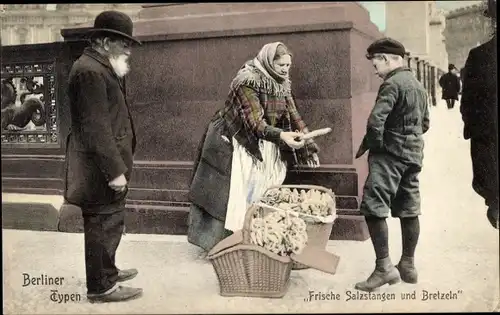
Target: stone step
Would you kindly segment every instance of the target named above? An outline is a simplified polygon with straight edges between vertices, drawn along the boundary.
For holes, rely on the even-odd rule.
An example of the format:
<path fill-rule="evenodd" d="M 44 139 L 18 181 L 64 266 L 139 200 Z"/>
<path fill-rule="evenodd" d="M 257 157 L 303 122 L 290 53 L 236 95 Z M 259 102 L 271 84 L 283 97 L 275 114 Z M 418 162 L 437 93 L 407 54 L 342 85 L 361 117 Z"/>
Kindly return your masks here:
<path fill-rule="evenodd" d="M 59 214 L 59 210 L 51 203 L 14 202 L 14 203 L 2 201 L 2 228 L 7 229 L 29 230 L 38 231 L 58 231 Z"/>
<path fill-rule="evenodd" d="M 188 207 L 153 205 L 139 205 L 127 204 L 126 209 L 125 223 L 127 233 L 140 234 L 156 234 L 187 235 L 189 209 Z M 359 215 L 357 211 L 349 210 L 339 210 L 337 219 L 332 229 L 331 240 L 350 240 L 363 241 L 369 238 L 363 216 Z M 83 232 L 83 221 L 81 217 L 81 210 L 75 206 L 64 204 L 61 210 L 58 226 L 58 230 L 62 232 L 71 232 L 78 233 Z"/>
<path fill-rule="evenodd" d="M 136 190 L 131 189 L 129 192 L 129 198 L 127 199 L 127 203 L 133 205 L 146 205 L 169 206 L 171 205 L 176 206 L 185 207 L 189 207 L 188 196 L 188 191 L 167 191 L 173 196 L 175 192 L 180 197 L 176 199 L 144 199 L 133 198 L 140 194 L 140 191 L 135 195 Z M 353 196 L 339 196 L 335 196 L 336 208 L 339 209 L 343 209 L 346 211 L 356 211 L 359 207 L 359 202 L 357 197 Z M 172 200 L 170 201 L 163 201 L 165 200 Z"/>
<path fill-rule="evenodd" d="M 83 232 L 83 221 L 80 208 L 65 203 L 61 205 L 56 202 L 29 202 L 25 200 L 18 202 L 2 201 L 2 227 L 10 229 L 45 231 L 55 231 L 77 233 Z M 127 233 L 140 234 L 158 234 L 187 235 L 189 209 L 188 205 L 174 204 L 170 205 L 152 204 L 147 204 L 132 201 L 126 205 L 125 225 Z M 337 219 L 334 225 L 330 239 L 335 240 L 352 240 L 363 241 L 369 238 L 364 220 L 357 210 L 345 209 L 339 209 Z"/>
<path fill-rule="evenodd" d="M 63 170 L 64 158 L 58 156 L 52 159 L 44 158 L 28 158 L 21 156 L 6 158 L 2 155 L 2 192 L 41 194 L 62 194 L 64 187 L 64 174 Z M 178 165 L 171 161 L 163 163 L 149 163 L 145 161 L 134 161 L 134 171 L 130 185 L 130 199 L 176 201 L 180 202 L 187 201 L 187 193 L 192 172 L 192 163 Z M 333 189 L 335 194 L 341 196 L 358 196 L 358 176 L 354 167 L 350 165 L 345 167 L 324 165 L 317 169 L 308 169 L 292 170 L 287 174 L 286 183 L 292 184 L 319 185 Z M 37 174 L 36 181 L 29 174 Z"/>

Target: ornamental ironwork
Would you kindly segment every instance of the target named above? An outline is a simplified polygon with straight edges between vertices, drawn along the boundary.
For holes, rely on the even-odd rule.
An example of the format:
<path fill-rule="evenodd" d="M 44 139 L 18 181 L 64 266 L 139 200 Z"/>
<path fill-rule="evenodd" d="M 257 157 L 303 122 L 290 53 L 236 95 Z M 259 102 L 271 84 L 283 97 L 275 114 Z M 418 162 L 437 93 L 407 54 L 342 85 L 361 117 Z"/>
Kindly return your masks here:
<path fill-rule="evenodd" d="M 56 83 L 55 62 L 34 63 L 1 64 L 1 82 L 2 86 L 1 99 L 1 139 L 2 145 L 9 144 L 22 146 L 32 144 L 60 144 L 59 134 L 58 113 L 56 99 Z"/>

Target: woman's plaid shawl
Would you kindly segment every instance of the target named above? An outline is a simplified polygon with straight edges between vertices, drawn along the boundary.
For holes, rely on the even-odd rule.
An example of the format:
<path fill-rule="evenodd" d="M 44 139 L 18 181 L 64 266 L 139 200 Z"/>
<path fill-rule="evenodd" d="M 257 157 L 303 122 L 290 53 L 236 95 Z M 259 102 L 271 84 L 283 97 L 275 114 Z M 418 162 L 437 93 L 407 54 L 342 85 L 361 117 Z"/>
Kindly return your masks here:
<path fill-rule="evenodd" d="M 282 159 L 293 164 L 306 164 L 313 153 L 319 152 L 317 145 L 310 139 L 302 149 L 293 150 L 280 140 L 278 132 L 282 130 L 287 131 L 293 131 L 297 130 L 305 133 L 309 132 L 296 107 L 293 96 L 290 90 L 290 81 L 280 84 L 268 77 L 253 65 L 253 60 L 247 63 L 232 82 L 230 91 L 224 109 L 218 113 L 225 120 L 229 135 L 234 137 L 247 151 L 255 159 L 262 161 L 262 157 L 259 147 L 259 139 L 267 140 L 275 143 L 280 146 Z"/>

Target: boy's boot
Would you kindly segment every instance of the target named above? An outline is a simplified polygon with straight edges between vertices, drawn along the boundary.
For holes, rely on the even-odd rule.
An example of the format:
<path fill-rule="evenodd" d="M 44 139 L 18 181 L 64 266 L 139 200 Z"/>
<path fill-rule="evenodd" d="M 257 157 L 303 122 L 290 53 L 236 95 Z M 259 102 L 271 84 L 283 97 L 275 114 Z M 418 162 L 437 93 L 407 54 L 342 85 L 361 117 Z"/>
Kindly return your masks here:
<path fill-rule="evenodd" d="M 397 283 L 401 280 L 399 272 L 397 268 L 391 263 L 390 256 L 385 258 L 376 260 L 376 265 L 375 269 L 371 275 L 365 281 L 356 283 L 355 288 L 358 290 L 370 292 L 386 284 L 392 285 Z"/>

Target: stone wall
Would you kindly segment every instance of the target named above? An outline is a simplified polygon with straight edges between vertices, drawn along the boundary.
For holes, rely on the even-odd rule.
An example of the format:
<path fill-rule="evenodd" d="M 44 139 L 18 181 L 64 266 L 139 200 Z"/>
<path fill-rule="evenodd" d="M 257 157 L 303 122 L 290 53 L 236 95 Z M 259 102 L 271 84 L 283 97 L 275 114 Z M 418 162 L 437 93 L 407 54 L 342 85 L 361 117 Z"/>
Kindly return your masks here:
<path fill-rule="evenodd" d="M 386 9 L 386 28 L 385 35 L 400 41 L 411 54 L 412 57 L 416 57 L 427 60 L 439 69 L 446 69 L 448 62 L 445 41 L 443 34 L 446 22 L 444 12 L 437 8 L 435 1 L 393 1 L 385 3 Z"/>
<path fill-rule="evenodd" d="M 353 2 L 319 3 L 280 3 L 186 4 L 162 8 L 151 8 L 142 12 L 141 19 L 135 22 L 134 32 L 144 44 L 134 50 L 130 74 L 127 85 L 132 114 L 137 122 L 138 144 L 127 207 L 127 232 L 186 234 L 188 205 L 187 195 L 196 147 L 211 116 L 224 102 L 228 92 L 228 86 L 237 69 L 247 60 L 255 55 L 263 44 L 274 41 L 284 41 L 294 53 L 294 66 L 291 74 L 298 108 L 311 129 L 332 127 L 333 133 L 319 139 L 321 167 L 317 169 L 299 168 L 289 172 L 287 183 L 316 184 L 333 189 L 336 195 L 338 217 L 333 230 L 333 239 L 367 240 L 368 236 L 363 216 L 359 212 L 359 201 L 367 172 L 366 154 L 362 159 L 353 159 L 364 134 L 367 118 L 373 106 L 380 81 L 374 74 L 371 64 L 365 57 L 366 46 L 381 35 L 363 7 Z M 53 150 L 10 148 L 2 144 L 2 168 L 9 170 L 9 177 L 2 177 L 2 191 L 26 192 L 27 183 L 31 183 L 30 191 L 45 192 L 50 184 L 57 183 L 52 191 L 61 190 L 63 182 L 61 177 L 64 158 L 64 142 Z M 64 87 L 71 63 L 81 54 L 84 42 L 80 40 L 87 28 L 81 27 L 62 31 L 66 41 L 59 46 L 58 61 L 58 99 L 61 127 L 69 125 L 68 102 Z M 61 231 L 81 231 L 80 212 L 65 204 L 61 210 L 59 225 Z M 26 56 L 19 55 L 19 46 L 10 46 L 3 49 L 4 61 L 15 63 Z M 35 57 L 37 48 L 48 53 L 48 46 L 21 45 L 31 47 L 30 55 Z M 29 180 L 40 176 L 42 168 L 48 170 L 42 173 L 51 180 Z M 61 128 L 60 138 L 65 140 L 68 130 Z M 52 171 L 47 166 L 50 159 Z"/>
<path fill-rule="evenodd" d="M 426 56 L 430 53 L 430 44 L 428 32 L 431 16 L 430 12 L 431 8 L 428 4 L 429 1 L 392 1 L 386 3 L 386 29 L 385 34 L 399 41 L 405 45 L 406 49 L 412 51 L 413 55 Z"/>
<path fill-rule="evenodd" d="M 470 49 L 479 45 L 489 40 L 492 33 L 491 20 L 485 17 L 483 13 L 485 9 L 485 5 L 474 5 L 449 12 L 446 18 L 446 27 L 445 31 L 446 45 L 446 49 L 448 53 L 448 60 L 458 68 L 462 68 L 465 64 Z"/>
<path fill-rule="evenodd" d="M 447 69 L 448 63 L 448 54 L 447 54 L 445 41 L 444 32 L 446 25 L 446 19 L 445 15 L 443 11 L 438 9 L 436 6 L 432 6 L 430 23 L 429 26 L 429 40 L 430 44 L 429 55 L 429 59 L 434 61 L 436 66 L 440 69 Z"/>

